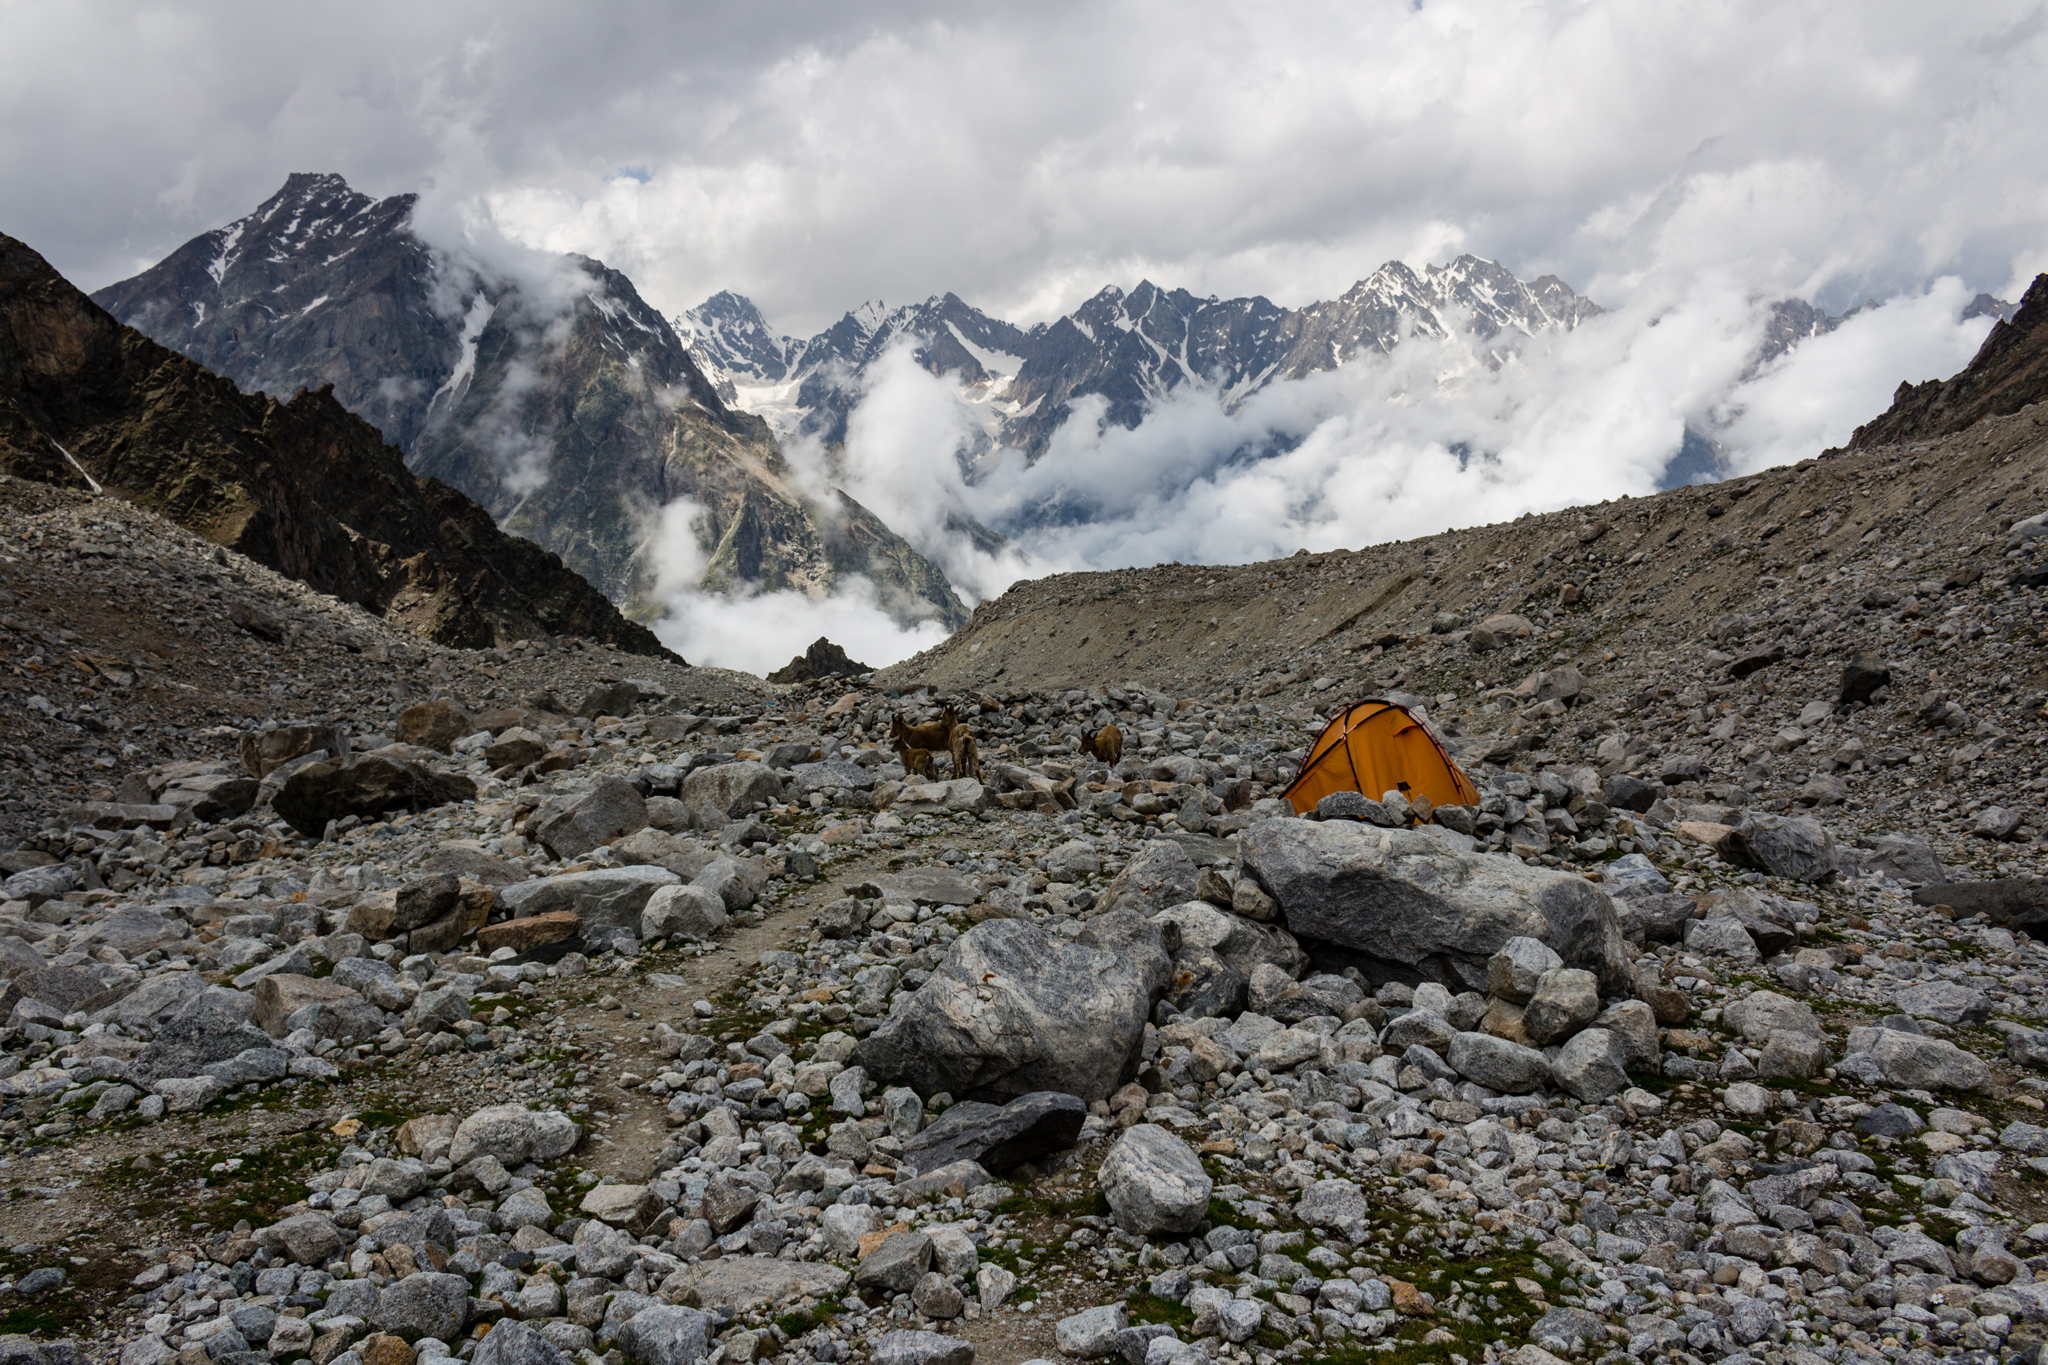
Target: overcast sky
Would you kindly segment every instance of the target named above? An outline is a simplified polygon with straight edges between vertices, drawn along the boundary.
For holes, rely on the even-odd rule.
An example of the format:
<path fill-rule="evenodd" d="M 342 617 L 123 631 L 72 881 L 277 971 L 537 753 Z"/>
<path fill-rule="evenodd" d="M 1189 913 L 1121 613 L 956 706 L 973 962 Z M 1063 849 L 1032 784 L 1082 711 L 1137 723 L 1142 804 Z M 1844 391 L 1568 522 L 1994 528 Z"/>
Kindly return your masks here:
<path fill-rule="evenodd" d="M 1259 292 L 1291 305 L 1333 295 L 1389 257 L 1421 264 L 1471 250 L 1528 276 L 1550 271 L 1609 304 L 1656 276 L 1715 274 L 1759 292 L 1804 294 L 1836 307 L 1948 276 L 2012 298 L 2048 260 L 2048 118 L 2042 118 L 2048 14 L 2040 3 L 1466 3 L 1114 4 L 582 3 L 26 4 L 0 0 L 0 229 L 24 238 L 87 289 L 132 274 L 196 233 L 244 214 L 296 170 L 338 171 L 370 194 L 426 190 L 450 220 L 494 224 L 521 241 L 596 255 L 629 273 L 655 305 L 676 312 L 721 287 L 752 295 L 778 327 L 805 334 L 867 297 L 900 302 L 947 290 L 1026 322 L 1063 311 L 1104 284 L 1153 280 L 1222 295 Z"/>

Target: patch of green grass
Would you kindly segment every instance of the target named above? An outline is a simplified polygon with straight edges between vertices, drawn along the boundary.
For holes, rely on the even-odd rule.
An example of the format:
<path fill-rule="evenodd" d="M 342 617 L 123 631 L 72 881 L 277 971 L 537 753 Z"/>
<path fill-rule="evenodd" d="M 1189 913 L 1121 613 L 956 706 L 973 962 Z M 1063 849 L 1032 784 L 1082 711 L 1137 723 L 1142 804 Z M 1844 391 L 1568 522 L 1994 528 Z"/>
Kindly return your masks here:
<path fill-rule="evenodd" d="M 1174 1327 L 1178 1332 L 1190 1327 L 1194 1323 L 1195 1314 L 1183 1304 L 1148 1293 L 1140 1293 L 1128 1299 L 1128 1309 L 1132 1322 L 1139 1324 L 1163 1323 Z"/>
<path fill-rule="evenodd" d="M 0 1334 L 41 1334 L 53 1337 L 63 1334 L 67 1315 L 60 1314 L 53 1306 L 38 1303 L 14 1308 L 0 1315 Z"/>
<path fill-rule="evenodd" d="M 794 1339 L 830 1322 L 836 1314 L 829 1305 L 820 1304 L 810 1310 L 798 1309 L 773 1319 L 774 1325 L 782 1330 L 790 1339 Z"/>
<path fill-rule="evenodd" d="M 257 1225 L 274 1220 L 275 1210 L 305 1198 L 304 1176 L 312 1170 L 328 1168 L 341 1141 L 322 1128 L 236 1147 L 186 1149 L 170 1155 L 160 1163 L 140 1164 L 137 1159 L 103 1170 L 95 1180 L 120 1194 L 138 1218 L 162 1217 L 214 1227 L 230 1226 L 244 1218 Z M 234 1162 L 233 1169 L 217 1171 L 212 1167 Z"/>

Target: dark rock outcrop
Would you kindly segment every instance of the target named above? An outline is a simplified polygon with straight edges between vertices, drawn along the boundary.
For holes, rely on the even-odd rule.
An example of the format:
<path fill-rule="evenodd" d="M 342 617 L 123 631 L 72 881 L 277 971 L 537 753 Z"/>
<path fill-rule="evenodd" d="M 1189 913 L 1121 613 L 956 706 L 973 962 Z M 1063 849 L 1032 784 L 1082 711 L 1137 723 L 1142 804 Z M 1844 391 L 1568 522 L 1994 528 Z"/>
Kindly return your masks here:
<path fill-rule="evenodd" d="M 779 683 L 801 683 L 835 677 L 854 677 L 874 671 L 870 666 L 851 660 L 843 649 L 825 637 L 820 637 L 801 655 L 794 657 L 789 664 L 768 676 L 768 681 Z"/>
<path fill-rule="evenodd" d="M 436 479 L 416 477 L 373 427 L 343 410 L 329 390 L 298 394 L 286 403 L 240 392 L 234 384 L 114 320 L 20 241 L 0 234 L 0 471 L 81 489 L 88 481 L 291 577 L 450 646 L 475 648 L 541 635 L 584 635 L 635 653 L 674 658 L 648 629 L 632 622 L 552 553 L 498 529 L 484 508 Z"/>
<path fill-rule="evenodd" d="M 1997 322 L 1968 366 L 1950 379 L 1900 384 L 1890 410 L 1856 429 L 1847 446 L 1856 449 L 1920 441 L 1962 431 L 1982 418 L 2009 414 L 2048 398 L 2048 274 L 2042 274 L 2029 287 L 2013 317 Z"/>

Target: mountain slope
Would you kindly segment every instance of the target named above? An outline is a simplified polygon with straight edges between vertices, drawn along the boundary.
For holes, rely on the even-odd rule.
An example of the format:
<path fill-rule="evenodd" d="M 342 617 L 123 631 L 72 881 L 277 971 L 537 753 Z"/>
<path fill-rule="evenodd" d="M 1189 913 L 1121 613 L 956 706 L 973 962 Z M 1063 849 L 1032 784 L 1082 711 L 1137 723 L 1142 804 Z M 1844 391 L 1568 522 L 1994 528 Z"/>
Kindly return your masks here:
<path fill-rule="evenodd" d="M 539 277 L 518 280 L 459 253 L 438 252 L 411 230 L 414 195 L 372 201 L 335 176 L 296 175 L 249 217 L 191 241 L 156 266 L 95 296 L 116 316 L 252 388 L 282 395 L 331 383 L 341 404 L 379 425 L 419 472 L 443 479 L 477 500 L 505 527 L 542 545 L 638 616 L 658 613 L 650 551 L 665 506 L 687 501 L 717 584 L 824 592 L 850 573 L 872 577 L 903 614 L 934 615 L 956 625 L 966 611 L 940 573 L 872 516 L 855 535 L 843 533 L 840 509 L 797 487 L 761 419 L 728 407 L 662 316 L 643 301 L 625 275 L 580 257 L 549 261 Z"/>
<path fill-rule="evenodd" d="M 1553 276 L 1524 283 L 1498 264 L 1469 256 L 1420 272 L 1392 261 L 1338 298 L 1291 311 L 1261 297 L 1220 300 L 1142 282 L 1133 290 L 1106 287 L 1065 318 L 1025 330 L 976 310 L 951 293 L 890 311 L 869 303 L 809 340 L 775 336 L 750 300 L 724 291 L 676 319 L 677 330 L 719 381 L 725 400 L 761 413 L 780 429 L 841 442 L 848 414 L 864 389 L 868 366 L 899 338 L 910 338 L 917 362 L 932 373 L 958 376 L 982 416 L 987 440 L 1038 457 L 1079 399 L 1102 399 L 1104 421 L 1134 428 L 1157 400 L 1189 383 L 1212 388 L 1230 408 L 1271 382 L 1330 369 L 1370 352 L 1387 353 L 1408 333 L 1470 336 L 1489 364 L 1505 358 L 1517 335 L 1575 326 L 1602 311 Z"/>
<path fill-rule="evenodd" d="M 0 468 L 20 476 L 77 488 L 92 483 L 287 575 L 404 625 L 441 644 L 473 648 L 540 635 L 584 635 L 639 654 L 673 657 L 648 630 L 623 618 L 610 602 L 543 548 L 500 531 L 482 507 L 444 483 L 414 475 L 374 427 L 344 411 L 330 391 L 300 392 L 288 403 L 239 391 L 233 383 L 116 321 L 67 282 L 27 245 L 0 234 Z"/>
<path fill-rule="evenodd" d="M 1968 366 L 1950 379 L 1900 384 L 1889 411 L 1856 430 L 1849 443 L 1852 448 L 1865 448 L 1926 439 L 1962 431 L 1986 417 L 2009 414 L 2048 398 L 2048 274 L 2042 274 L 2030 285 L 2017 310 L 1995 324 Z"/>

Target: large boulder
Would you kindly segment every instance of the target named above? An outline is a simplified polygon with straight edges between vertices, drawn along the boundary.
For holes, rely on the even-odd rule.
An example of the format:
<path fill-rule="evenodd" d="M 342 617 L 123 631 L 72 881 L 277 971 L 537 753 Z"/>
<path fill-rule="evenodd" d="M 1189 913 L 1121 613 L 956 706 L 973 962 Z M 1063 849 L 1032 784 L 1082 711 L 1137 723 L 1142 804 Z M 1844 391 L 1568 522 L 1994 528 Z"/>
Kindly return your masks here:
<path fill-rule="evenodd" d="M 70 951 L 88 950 L 95 945 L 104 945 L 131 959 L 157 948 L 167 948 L 183 942 L 191 935 L 190 927 L 182 920 L 151 907 L 130 906 L 117 909 L 94 923 L 70 944 Z"/>
<path fill-rule="evenodd" d="M 645 798 L 631 782 L 616 777 L 603 779 L 582 795 L 551 804 L 529 820 L 528 831 L 560 859 L 578 858 L 607 841 L 644 828 L 648 824 Z"/>
<path fill-rule="evenodd" d="M 644 942 L 660 938 L 690 938 L 704 940 L 715 938 L 728 922 L 726 902 L 715 890 L 696 885 L 658 887 L 641 910 L 638 935 Z"/>
<path fill-rule="evenodd" d="M 1572 1037 L 1558 1052 L 1552 1067 L 1558 1083 L 1584 1103 L 1601 1103 L 1628 1087 L 1626 1056 L 1621 1040 L 1605 1028 L 1587 1028 Z"/>
<path fill-rule="evenodd" d="M 1534 938 L 1548 945 L 1566 965 L 1594 972 L 1604 990 L 1627 990 L 1629 959 L 1618 913 L 1604 891 L 1579 876 L 1525 865 L 1518 860 L 1459 851 L 1429 834 L 1341 822 L 1315 822 L 1283 818 L 1256 823 L 1240 836 L 1243 867 L 1278 903 L 1288 928 L 1319 958 L 1352 963 L 1377 979 L 1434 979 L 1455 991 L 1486 988 L 1488 960 L 1514 937 Z"/>
<path fill-rule="evenodd" d="M 316 1006 L 349 1005 L 368 1009 L 375 1025 L 367 1031 L 373 1035 L 384 1027 L 381 1012 L 368 1004 L 358 992 L 332 979 L 280 972 L 266 976 L 255 983 L 251 991 L 254 1002 L 254 1022 L 273 1038 L 282 1038 L 294 1028 L 289 1021 L 301 1011 Z"/>
<path fill-rule="evenodd" d="M 535 1113 L 519 1103 L 489 1106 L 469 1115 L 457 1127 L 450 1144 L 449 1161 L 458 1168 L 482 1156 L 493 1156 L 508 1169 L 531 1161 L 551 1161 L 572 1151 L 582 1132 L 575 1123 L 557 1111 Z"/>
<path fill-rule="evenodd" d="M 1087 1118 L 1087 1105 L 1070 1094 L 1053 1090 L 1025 1094 L 1000 1106 L 969 1100 L 953 1105 L 926 1128 L 903 1142 L 903 1156 L 926 1174 L 962 1161 L 971 1161 L 992 1174 L 1003 1175 L 1019 1165 L 1071 1147 L 1078 1139 Z"/>
<path fill-rule="evenodd" d="M 663 887 L 681 884 L 677 874 L 656 866 L 639 865 L 568 873 L 516 884 L 498 892 L 498 903 L 515 918 L 529 918 L 566 911 L 578 915 L 585 934 L 594 929 L 627 929 L 637 934 L 643 910 L 654 893 Z"/>
<path fill-rule="evenodd" d="M 470 1308 L 468 1279 L 460 1275 L 422 1270 L 395 1281 L 383 1289 L 371 1321 L 387 1331 L 410 1338 L 429 1337 L 452 1342 L 466 1324 Z"/>
<path fill-rule="evenodd" d="M 252 1024 L 232 993 L 212 989 L 187 1000 L 159 1024 L 156 1037 L 131 1063 L 131 1075 L 142 1081 L 198 1075 L 211 1063 L 226 1061 L 251 1048 L 268 1048 L 272 1042 L 270 1035 Z"/>
<path fill-rule="evenodd" d="M 1535 938 L 1517 937 L 1509 940 L 1488 961 L 1487 988 L 1491 995 L 1514 1004 L 1527 1004 L 1537 990 L 1541 978 L 1547 973 L 1563 967 L 1563 960 L 1545 943 Z"/>
<path fill-rule="evenodd" d="M 642 698 L 642 690 L 637 683 L 629 680 L 602 684 L 592 687 L 585 695 L 575 714 L 580 718 L 593 720 L 603 717 L 629 717 Z"/>
<path fill-rule="evenodd" d="M 758 861 L 721 857 L 712 862 L 695 875 L 690 884 L 714 892 L 721 898 L 728 911 L 737 912 L 755 903 L 766 883 Z"/>
<path fill-rule="evenodd" d="M 1697 903 L 1707 919 L 1733 918 L 1755 942 L 1760 956 L 1769 958 L 1798 945 L 1797 921 L 1791 909 L 1778 898 L 1743 886 L 1707 893 Z"/>
<path fill-rule="evenodd" d="M 1897 834 L 1885 834 L 1870 840 L 1868 847 L 1837 848 L 1838 861 L 1845 875 L 1881 874 L 1908 886 L 1944 884 L 1949 880 L 1949 872 L 1931 846 L 1923 840 Z"/>
<path fill-rule="evenodd" d="M 350 752 L 347 734 L 337 727 L 316 725 L 294 725 L 243 733 L 239 743 L 239 757 L 243 770 L 251 777 L 260 779 L 295 759 L 317 752 L 336 758 L 344 757 Z"/>
<path fill-rule="evenodd" d="M 330 821 L 353 815 L 371 821 L 392 810 L 423 810 L 453 802 L 474 800 L 476 785 L 465 776 L 431 770 L 420 764 L 384 756 L 366 755 L 346 764 L 330 761 L 317 762 L 293 772 L 273 799 L 274 810 L 300 833 L 318 839 Z"/>
<path fill-rule="evenodd" d="M 191 812 L 194 818 L 205 820 L 221 820 L 249 812 L 260 794 L 259 781 L 230 771 L 223 765 L 197 761 L 169 765 L 161 771 L 165 783 L 155 790 L 155 802 Z"/>
<path fill-rule="evenodd" d="M 688 1307 L 657 1304 L 643 1309 L 628 1320 L 618 1335 L 618 1340 L 629 1358 L 644 1365 L 694 1365 L 708 1353 L 714 1329 L 712 1321 L 704 1312 Z"/>
<path fill-rule="evenodd" d="M 1184 847 L 1169 839 L 1155 839 L 1144 846 L 1124 866 L 1098 900 L 1098 909 L 1103 913 L 1119 909 L 1133 909 L 1149 918 L 1165 910 L 1197 899 L 1198 869 Z"/>
<path fill-rule="evenodd" d="M 1523 1028 L 1533 1042 L 1545 1045 L 1565 1039 L 1590 1023 L 1600 1010 L 1600 995 L 1597 981 L 1592 973 L 1577 968 L 1559 967 L 1543 973 L 1524 1009 Z"/>
<path fill-rule="evenodd" d="M 1249 920 L 1200 900 L 1190 900 L 1157 913 L 1151 920 L 1162 927 L 1171 924 L 1179 935 L 1179 945 L 1173 952 L 1173 978 L 1167 997 L 1182 1012 L 1196 1017 L 1235 1015 L 1245 1008 L 1250 977 L 1261 966 L 1277 968 L 1291 981 L 1307 971 L 1310 961 L 1293 936 L 1281 927 Z"/>
<path fill-rule="evenodd" d="M 1477 1084 L 1507 1094 L 1524 1094 L 1543 1089 L 1553 1080 L 1551 1065 L 1542 1052 L 1499 1037 L 1477 1032 L 1463 1032 L 1453 1036 L 1447 1052 L 1448 1065 L 1463 1077 Z"/>
<path fill-rule="evenodd" d="M 1734 1001 L 1723 1009 L 1723 1021 L 1741 1034 L 1746 1042 L 1759 1047 L 1767 1044 L 1774 1035 L 1784 1031 L 1815 1038 L 1823 1037 L 1823 1027 L 1811 1008 L 1804 1003 L 1768 990 L 1759 990 Z"/>
<path fill-rule="evenodd" d="M 612 856 L 620 865 L 649 864 L 664 867 L 686 879 L 695 877 L 721 856 L 696 840 L 648 827 L 619 839 L 611 845 Z M 654 812 L 650 805 L 648 817 L 652 820 Z"/>
<path fill-rule="evenodd" d="M 1954 981 L 1938 980 L 1917 982 L 1894 993 L 1891 1002 L 1898 1011 L 1922 1019 L 1931 1019 L 1950 1026 L 1984 1024 L 1989 1017 L 1993 1003 L 1983 990 Z"/>
<path fill-rule="evenodd" d="M 532 916 L 511 919 L 479 929 L 476 934 L 477 950 L 487 955 L 502 947 L 510 947 L 517 953 L 526 954 L 548 945 L 579 937 L 582 931 L 581 917 L 573 911 L 556 911 Z"/>
<path fill-rule="evenodd" d="M 1926 906 L 1945 905 L 1952 907 L 1960 918 L 1983 913 L 1992 923 L 2026 932 L 2036 938 L 2048 937 L 2048 878 L 2026 877 L 1974 882 L 1939 881 L 1923 886 L 1913 894 L 1915 902 Z"/>
<path fill-rule="evenodd" d="M 1864 1027 L 1851 1030 L 1842 1064 L 1844 1070 L 1870 1083 L 1929 1090 L 1949 1089 L 1978 1091 L 1991 1089 L 1992 1077 L 1989 1067 L 1977 1056 L 1944 1040 L 1893 1029 Z"/>
<path fill-rule="evenodd" d="M 1126 1130 L 1102 1161 L 1098 1178 L 1117 1225 L 1127 1232 L 1140 1236 L 1185 1236 L 1206 1217 L 1213 1184 L 1192 1148 L 1164 1127 L 1143 1122 Z"/>
<path fill-rule="evenodd" d="M 1135 1071 L 1150 1010 L 1167 986 L 1172 964 L 1157 927 L 1125 910 L 1097 918 L 1079 940 L 1066 940 L 1033 923 L 1011 919 L 986 921 L 958 937 L 924 985 L 858 1046 L 852 1060 L 880 1081 L 905 1083 L 926 1096 L 942 1091 L 964 1098 L 1003 1101 L 1039 1090 L 1059 1090 L 1090 1101 L 1105 1098 Z"/>
<path fill-rule="evenodd" d="M 1738 866 L 1751 867 L 1773 875 L 1808 883 L 1824 882 L 1836 874 L 1839 864 L 1833 840 L 1826 828 L 1814 819 L 1754 813 L 1747 815 L 1717 846 L 1723 857 Z"/>
<path fill-rule="evenodd" d="M 472 1359 L 472 1365 L 569 1365 L 569 1358 L 530 1325 L 514 1320 L 505 1320 L 493 1324 L 492 1329 L 477 1347 Z"/>
<path fill-rule="evenodd" d="M 419 703 L 401 710 L 393 733 L 398 742 L 426 748 L 445 754 L 451 751 L 454 743 L 476 730 L 476 723 L 461 705 L 449 699 L 442 698 Z"/>
<path fill-rule="evenodd" d="M 783 781 L 772 769 L 759 762 L 743 761 L 699 768 L 684 778 L 679 797 L 695 816 L 710 816 L 713 824 L 743 816 L 761 805 L 771 804 L 781 797 Z"/>
<path fill-rule="evenodd" d="M 321 1266 L 338 1254 L 344 1244 L 340 1230 L 326 1214 L 307 1212 L 287 1218 L 274 1225 L 257 1230 L 253 1238 L 261 1248 L 295 1264 L 305 1266 Z"/>

